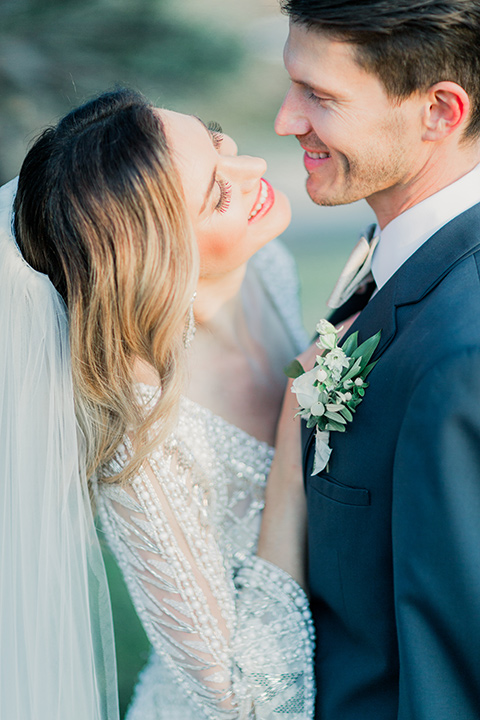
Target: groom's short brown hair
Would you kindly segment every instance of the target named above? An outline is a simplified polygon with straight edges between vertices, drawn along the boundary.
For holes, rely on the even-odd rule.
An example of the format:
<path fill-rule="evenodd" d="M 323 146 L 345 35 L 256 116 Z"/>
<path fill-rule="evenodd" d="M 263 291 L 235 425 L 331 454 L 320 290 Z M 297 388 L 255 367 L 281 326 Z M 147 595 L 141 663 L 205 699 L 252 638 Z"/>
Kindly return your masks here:
<path fill-rule="evenodd" d="M 456 82 L 469 94 L 473 111 L 464 137 L 477 138 L 480 134 L 480 0 L 280 0 L 282 9 L 296 23 L 328 33 L 333 37 L 356 45 L 356 59 L 361 67 L 378 76 L 391 97 L 403 99 L 418 91 L 426 90 L 435 83 L 444 80 Z"/>

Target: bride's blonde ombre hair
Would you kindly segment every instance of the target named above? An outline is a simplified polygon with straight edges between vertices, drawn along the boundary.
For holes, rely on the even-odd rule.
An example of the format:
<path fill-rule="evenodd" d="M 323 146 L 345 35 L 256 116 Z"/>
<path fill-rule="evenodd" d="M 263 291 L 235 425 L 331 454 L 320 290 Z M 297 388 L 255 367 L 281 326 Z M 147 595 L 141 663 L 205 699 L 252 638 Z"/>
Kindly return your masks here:
<path fill-rule="evenodd" d="M 77 417 L 85 445 L 86 468 L 89 478 L 111 460 L 127 432 L 134 438 L 135 455 L 124 471 L 112 478 L 106 473 L 105 479 L 125 479 L 137 471 L 154 445 L 163 440 L 171 428 L 184 377 L 182 330 L 198 275 L 197 247 L 186 210 L 181 185 L 158 113 L 141 95 L 128 89 L 105 93 L 68 114 L 56 127 L 46 130 L 29 151 L 21 169 L 15 205 L 15 235 L 25 260 L 35 269 L 48 275 L 68 306 L 70 343 Z M 137 358 L 156 368 L 162 389 L 158 400 L 147 416 L 137 398 L 132 369 Z M 161 430 L 151 433 L 153 423 Z"/>

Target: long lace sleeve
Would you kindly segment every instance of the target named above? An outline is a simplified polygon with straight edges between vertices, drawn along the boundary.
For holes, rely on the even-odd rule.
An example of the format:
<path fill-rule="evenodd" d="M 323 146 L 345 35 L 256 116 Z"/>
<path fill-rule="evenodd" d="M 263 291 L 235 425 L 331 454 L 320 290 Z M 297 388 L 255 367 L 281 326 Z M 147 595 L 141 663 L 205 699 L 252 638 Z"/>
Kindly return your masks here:
<path fill-rule="evenodd" d="M 313 716 L 313 681 L 312 677 L 313 631 L 306 597 L 300 587 L 283 571 L 248 553 L 238 569 L 230 568 L 220 548 L 211 520 L 215 497 L 214 489 L 202 477 L 189 450 L 173 440 L 152 456 L 148 466 L 126 487 L 101 483 L 98 495 L 98 508 L 105 533 L 125 577 L 134 605 L 155 650 L 165 661 L 181 686 L 182 690 L 207 718 L 232 720 L 241 718 L 305 720 Z"/>

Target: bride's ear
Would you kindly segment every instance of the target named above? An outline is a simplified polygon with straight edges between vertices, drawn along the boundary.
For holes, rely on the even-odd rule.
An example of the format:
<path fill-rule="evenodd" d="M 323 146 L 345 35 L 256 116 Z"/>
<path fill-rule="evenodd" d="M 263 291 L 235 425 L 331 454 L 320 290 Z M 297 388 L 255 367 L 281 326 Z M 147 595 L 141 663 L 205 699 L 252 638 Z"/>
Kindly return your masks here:
<path fill-rule="evenodd" d="M 469 95 L 459 84 L 449 81 L 442 81 L 430 87 L 426 94 L 423 119 L 424 130 L 423 139 L 427 141 L 440 141 L 460 130 L 464 130 L 470 114 L 471 105 Z"/>

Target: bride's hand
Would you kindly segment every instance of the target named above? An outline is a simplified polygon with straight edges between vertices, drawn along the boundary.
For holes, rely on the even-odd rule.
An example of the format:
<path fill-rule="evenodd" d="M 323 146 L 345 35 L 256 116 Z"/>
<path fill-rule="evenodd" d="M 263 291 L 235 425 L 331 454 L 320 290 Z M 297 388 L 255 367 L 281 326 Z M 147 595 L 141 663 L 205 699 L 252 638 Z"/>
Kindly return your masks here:
<path fill-rule="evenodd" d="M 290 391 L 292 381 L 289 381 L 285 394 L 282 409 L 277 428 L 275 453 L 267 482 L 265 504 L 257 551 L 258 555 L 280 567 L 292 576 L 305 589 L 306 502 L 303 482 L 301 448 L 300 417 L 295 417 L 298 406 L 295 394 Z"/>
<path fill-rule="evenodd" d="M 295 417 L 298 409 L 298 404 L 295 393 L 291 392 L 292 380 L 289 380 L 287 386 L 280 416 L 277 427 L 275 447 L 275 458 L 274 463 L 279 465 L 282 470 L 282 474 L 287 474 L 290 480 L 297 479 L 302 480 L 301 452 L 301 424 L 300 417 Z"/>

